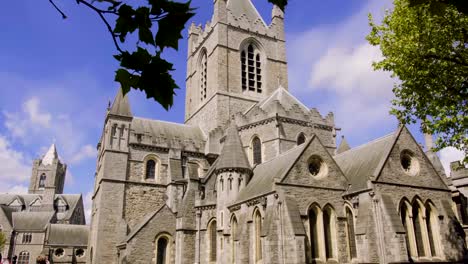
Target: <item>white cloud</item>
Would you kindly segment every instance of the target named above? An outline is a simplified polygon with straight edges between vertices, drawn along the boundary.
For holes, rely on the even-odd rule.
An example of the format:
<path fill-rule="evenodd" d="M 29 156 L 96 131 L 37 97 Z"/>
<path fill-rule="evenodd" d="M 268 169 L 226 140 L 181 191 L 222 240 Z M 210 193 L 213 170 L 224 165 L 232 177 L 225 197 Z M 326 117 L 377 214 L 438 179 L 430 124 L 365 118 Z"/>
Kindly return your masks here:
<path fill-rule="evenodd" d="M 89 225 L 91 221 L 92 200 L 93 191 L 88 191 L 84 197 L 84 205 L 85 215 L 86 223 Z"/>
<path fill-rule="evenodd" d="M 365 39 L 369 31 L 367 14 L 371 13 L 377 17 L 381 17 L 385 8 L 390 5 L 391 1 L 368 1 L 359 11 L 347 19 L 334 25 L 320 25 L 299 34 L 288 35 L 290 41 L 288 48 L 290 89 L 302 98 L 309 100 L 308 104 L 318 108 L 322 112 L 333 111 L 335 115 L 335 122 L 337 126 L 342 128 L 345 135 L 349 138 L 358 138 L 357 142 L 370 139 L 365 136 L 377 130 L 381 133 L 385 133 L 396 128 L 396 119 L 389 114 L 391 106 L 393 81 L 388 72 L 375 72 L 372 67 L 372 62 L 380 60 L 382 56 L 379 48 L 369 45 Z"/>
<path fill-rule="evenodd" d="M 60 113 L 54 114 L 43 107 L 41 99 L 37 97 L 32 97 L 23 102 L 21 111 L 15 112 L 4 111 L 5 119 L 5 126 L 12 138 L 20 140 L 23 144 L 27 145 L 31 144 L 38 143 L 38 139 L 45 140 L 49 140 L 49 142 L 43 142 L 48 145 L 55 141 L 59 154 L 65 163 L 70 163 L 77 164 L 87 159 L 94 157 L 96 152 L 90 144 L 84 144 L 85 140 L 85 133 L 80 129 L 78 129 L 74 119 L 71 119 L 68 114 Z M 44 147 L 38 155 L 40 156 L 45 154 Z"/>
<path fill-rule="evenodd" d="M 448 147 L 441 150 L 440 150 L 439 154 L 441 162 L 444 167 L 447 176 L 450 176 L 450 171 L 451 171 L 450 167 L 450 163 L 454 161 L 460 161 L 464 159 L 464 153 L 461 151 L 453 147 Z"/>
<path fill-rule="evenodd" d="M 28 162 L 23 153 L 20 152 L 13 149 L 9 141 L 4 136 L 0 135 L 0 192 L 15 193 L 26 193 L 27 189 L 26 185 L 30 175 L 30 168 L 27 164 Z"/>
<path fill-rule="evenodd" d="M 96 148 L 89 144 L 84 146 L 76 153 L 75 154 L 70 161 L 70 163 L 78 163 L 83 160 L 89 158 L 95 158 L 97 154 L 97 152 Z"/>

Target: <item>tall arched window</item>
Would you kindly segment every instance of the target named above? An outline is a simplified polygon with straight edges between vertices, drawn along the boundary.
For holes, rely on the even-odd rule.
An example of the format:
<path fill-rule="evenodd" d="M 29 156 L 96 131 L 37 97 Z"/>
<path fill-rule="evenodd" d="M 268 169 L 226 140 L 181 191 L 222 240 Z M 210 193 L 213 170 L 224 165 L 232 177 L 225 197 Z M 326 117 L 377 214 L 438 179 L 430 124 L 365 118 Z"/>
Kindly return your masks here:
<path fill-rule="evenodd" d="M 319 208 L 314 206 L 315 207 L 310 208 L 308 213 L 309 223 L 310 236 L 311 254 L 311 258 L 313 259 L 317 259 L 320 257 L 319 250 L 319 241 L 323 241 L 319 237 L 319 233 L 318 235 L 319 229 L 319 218 L 318 218 L 320 210 Z"/>
<path fill-rule="evenodd" d="M 346 210 L 347 230 L 348 246 L 350 259 L 352 259 L 357 258 L 357 254 L 355 237 L 354 224 L 354 219 L 353 214 L 350 209 L 347 206 Z"/>
<path fill-rule="evenodd" d="M 258 209 L 256 209 L 256 211 L 254 213 L 254 225 L 255 243 L 255 261 L 257 262 L 262 260 L 262 255 L 263 257 L 262 250 L 262 243 L 261 238 L 262 226 L 262 222 L 261 215 Z"/>
<path fill-rule="evenodd" d="M 326 208 L 323 212 L 324 234 L 325 249 L 325 253 L 326 259 L 333 258 L 334 256 L 334 242 L 335 242 L 333 234 L 335 229 L 334 224 L 334 213 L 331 208 Z"/>
<path fill-rule="evenodd" d="M 262 58 L 259 49 L 250 42 L 241 52 L 241 65 L 242 87 L 243 91 L 247 91 L 246 90 L 255 92 L 260 93 L 262 92 Z"/>
<path fill-rule="evenodd" d="M 46 175 L 44 174 L 45 173 L 41 174 L 39 181 L 39 188 L 45 188 Z"/>
<path fill-rule="evenodd" d="M 236 255 L 237 253 L 235 241 L 235 237 L 237 233 L 237 220 L 235 216 L 233 216 L 231 220 L 231 255 L 232 263 L 236 263 Z"/>
<path fill-rule="evenodd" d="M 304 143 L 306 139 L 304 134 L 302 133 L 300 133 L 297 139 L 297 145 L 300 145 Z"/>
<path fill-rule="evenodd" d="M 435 207 L 432 203 L 428 202 L 426 204 L 426 222 L 428 237 L 430 245 L 431 254 L 433 257 L 436 256 L 440 256 L 441 254 L 440 241 L 437 211 Z"/>
<path fill-rule="evenodd" d="M 216 231 L 217 225 L 216 227 L 217 223 L 216 220 L 213 220 L 209 225 L 208 231 L 209 235 L 209 258 L 210 262 L 215 263 L 216 263 L 217 251 L 217 229 Z"/>
<path fill-rule="evenodd" d="M 411 256 L 417 257 L 417 250 L 415 245 L 414 236 L 413 224 L 411 218 L 410 204 L 406 201 L 402 201 L 400 207 L 400 217 L 406 232 L 406 237 L 405 235 L 408 254 L 411 258 Z"/>
<path fill-rule="evenodd" d="M 20 253 L 18 257 L 17 264 L 27 264 L 31 263 L 29 261 L 30 256 L 29 252 L 25 251 L 24 251 L 20 252 Z"/>
<path fill-rule="evenodd" d="M 206 50 L 203 50 L 202 53 L 200 61 L 200 100 L 203 101 L 207 96 L 207 55 Z"/>
<path fill-rule="evenodd" d="M 416 200 L 413 204 L 412 210 L 413 220 L 413 224 L 415 236 L 416 244 L 418 255 L 419 257 L 426 256 L 424 247 L 423 236 L 423 223 L 422 212 L 418 202 Z"/>
<path fill-rule="evenodd" d="M 145 178 L 148 179 L 155 179 L 155 176 L 156 164 L 155 160 L 151 159 L 149 159 L 146 163 L 146 173 Z"/>
<path fill-rule="evenodd" d="M 262 148 L 260 139 L 258 137 L 254 137 L 252 141 L 252 151 L 253 163 L 254 165 L 259 164 L 262 162 L 262 152 L 261 148 Z"/>
<path fill-rule="evenodd" d="M 157 249 L 156 250 L 156 264 L 165 264 L 170 262 L 168 260 L 169 256 L 168 248 L 169 246 L 169 241 L 168 237 L 164 236 L 162 236 L 158 238 L 156 242 Z"/>

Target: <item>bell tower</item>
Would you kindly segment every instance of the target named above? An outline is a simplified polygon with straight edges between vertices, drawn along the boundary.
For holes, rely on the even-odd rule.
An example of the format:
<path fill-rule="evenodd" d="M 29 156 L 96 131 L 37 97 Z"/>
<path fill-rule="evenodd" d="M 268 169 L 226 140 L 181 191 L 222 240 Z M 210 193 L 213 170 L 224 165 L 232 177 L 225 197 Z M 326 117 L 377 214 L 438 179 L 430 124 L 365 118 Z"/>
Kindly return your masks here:
<path fill-rule="evenodd" d="M 52 197 L 56 194 L 62 194 L 64 187 L 66 170 L 67 166 L 59 160 L 55 144 L 52 144 L 46 153 L 42 158 L 34 160 L 33 165 L 31 178 L 28 193 L 31 194 L 47 194 L 51 193 Z"/>
<path fill-rule="evenodd" d="M 284 13 L 275 5 L 272 10 L 272 17 L 269 25 L 265 22 L 253 4 L 250 0 L 215 0 L 213 17 L 204 27 L 192 24 L 189 29 L 186 87 L 186 101 L 185 124 L 198 125 L 207 133 L 216 128 L 227 124 L 230 117 L 238 112 L 242 112 L 255 103 L 267 97 L 282 85 L 287 90 L 288 84 L 284 26 Z"/>

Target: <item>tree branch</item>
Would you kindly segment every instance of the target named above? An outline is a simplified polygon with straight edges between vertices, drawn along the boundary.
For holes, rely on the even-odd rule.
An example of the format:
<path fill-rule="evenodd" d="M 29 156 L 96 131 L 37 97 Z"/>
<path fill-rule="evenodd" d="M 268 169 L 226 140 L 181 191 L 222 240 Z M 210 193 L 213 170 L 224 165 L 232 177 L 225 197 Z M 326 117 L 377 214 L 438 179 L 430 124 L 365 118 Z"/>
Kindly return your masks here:
<path fill-rule="evenodd" d="M 105 12 L 106 13 L 118 14 L 114 11 L 110 11 L 102 10 L 87 2 L 83 0 L 77 0 L 75 1 L 79 4 L 81 3 L 93 10 L 99 15 L 101 19 L 105 24 L 108 30 L 111 35 L 115 46 L 117 50 L 121 53 L 123 53 L 123 51 L 120 47 L 117 41 L 117 39 L 118 35 L 114 33 L 112 28 L 107 20 L 104 16 Z"/>
<path fill-rule="evenodd" d="M 57 11 L 61 14 L 63 19 L 66 19 L 67 17 L 63 11 L 52 1 L 54 0 L 49 0 L 49 1 Z"/>

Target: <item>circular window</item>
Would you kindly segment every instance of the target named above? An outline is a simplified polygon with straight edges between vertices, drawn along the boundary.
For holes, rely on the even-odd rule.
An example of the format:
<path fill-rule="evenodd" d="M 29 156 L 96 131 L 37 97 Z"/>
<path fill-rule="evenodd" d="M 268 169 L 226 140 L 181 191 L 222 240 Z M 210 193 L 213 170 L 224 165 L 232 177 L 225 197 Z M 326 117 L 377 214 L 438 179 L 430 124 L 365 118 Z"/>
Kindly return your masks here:
<path fill-rule="evenodd" d="M 308 168 L 311 175 L 315 177 L 319 177 L 326 176 L 328 172 L 328 168 L 326 164 L 322 159 L 321 157 L 317 156 L 311 156 L 313 157 L 309 158 L 308 164 Z"/>
<path fill-rule="evenodd" d="M 56 257 L 60 257 L 64 256 L 64 249 L 60 248 L 57 249 L 56 248 L 54 253 Z"/>
<path fill-rule="evenodd" d="M 419 163 L 412 152 L 408 150 L 405 150 L 401 152 L 400 157 L 400 161 L 402 168 L 405 172 L 406 173 L 413 176 L 417 174 L 419 171 Z"/>
<path fill-rule="evenodd" d="M 81 258 L 82 257 L 83 257 L 85 253 L 83 249 L 77 249 L 75 253 L 76 256 Z"/>

